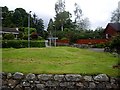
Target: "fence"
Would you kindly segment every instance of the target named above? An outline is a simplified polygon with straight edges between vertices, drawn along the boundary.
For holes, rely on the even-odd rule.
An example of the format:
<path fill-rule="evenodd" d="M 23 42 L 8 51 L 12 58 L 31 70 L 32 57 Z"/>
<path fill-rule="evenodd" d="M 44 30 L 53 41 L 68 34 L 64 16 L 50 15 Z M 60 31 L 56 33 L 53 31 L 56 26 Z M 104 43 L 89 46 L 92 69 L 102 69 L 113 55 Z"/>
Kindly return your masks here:
<path fill-rule="evenodd" d="M 106 39 L 80 39 L 76 41 L 76 44 L 101 44 L 106 43 L 110 40 Z M 57 44 L 61 44 L 59 43 L 64 44 L 69 44 L 69 40 L 57 40 Z"/>

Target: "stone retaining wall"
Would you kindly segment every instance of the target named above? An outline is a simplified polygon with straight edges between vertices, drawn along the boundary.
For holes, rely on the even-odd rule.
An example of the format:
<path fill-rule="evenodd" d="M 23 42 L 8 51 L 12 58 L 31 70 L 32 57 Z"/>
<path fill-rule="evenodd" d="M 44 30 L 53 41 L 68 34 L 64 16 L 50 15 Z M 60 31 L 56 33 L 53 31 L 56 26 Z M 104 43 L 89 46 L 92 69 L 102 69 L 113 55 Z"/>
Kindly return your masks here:
<path fill-rule="evenodd" d="M 2 72 L 1 74 L 0 72 L 0 81 L 2 81 L 2 90 L 120 90 L 120 78 L 116 78 L 110 77 L 105 74 L 100 74 L 95 76 L 91 76 L 85 75 L 84 76 L 79 74 L 66 74 L 62 75 L 54 74 L 34 74 L 30 73 L 25 75 L 25 74 L 18 72 L 11 74 L 13 73 L 6 73 Z"/>

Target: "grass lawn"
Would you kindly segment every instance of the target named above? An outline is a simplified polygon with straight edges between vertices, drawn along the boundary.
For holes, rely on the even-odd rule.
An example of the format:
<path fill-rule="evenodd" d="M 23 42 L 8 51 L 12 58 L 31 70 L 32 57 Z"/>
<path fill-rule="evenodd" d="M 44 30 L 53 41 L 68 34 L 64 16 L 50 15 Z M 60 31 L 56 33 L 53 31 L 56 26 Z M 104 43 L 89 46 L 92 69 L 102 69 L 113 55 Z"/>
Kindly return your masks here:
<path fill-rule="evenodd" d="M 55 48 L 22 48 L 18 49 L 10 48 L 2 49 L 2 68 L 4 72 L 17 72 L 30 73 L 51 73 L 58 74 L 71 73 L 88 74 L 92 74 L 105 73 L 111 76 L 118 76 L 118 69 L 113 69 L 112 66 L 115 65 L 116 65 L 118 59 L 114 57 L 113 56 L 112 54 L 101 52 L 96 52 L 85 49 L 81 49 L 70 47 L 57 47 Z"/>

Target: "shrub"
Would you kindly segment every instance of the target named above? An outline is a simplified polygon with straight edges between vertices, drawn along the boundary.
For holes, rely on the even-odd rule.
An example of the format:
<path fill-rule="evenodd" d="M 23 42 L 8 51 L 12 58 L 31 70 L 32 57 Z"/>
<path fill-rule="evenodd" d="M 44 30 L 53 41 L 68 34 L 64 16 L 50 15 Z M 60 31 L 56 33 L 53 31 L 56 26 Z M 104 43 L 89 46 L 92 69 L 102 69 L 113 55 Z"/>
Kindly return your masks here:
<path fill-rule="evenodd" d="M 27 48 L 28 46 L 28 41 L 26 40 L 3 40 L 2 43 L 2 47 L 5 48 L 12 48 L 10 47 L 15 48 Z M 40 41 L 30 41 L 30 47 L 45 47 L 45 43 Z"/>
<path fill-rule="evenodd" d="M 21 39 L 22 41 L 23 37 L 23 33 L 21 31 L 18 35 L 18 39 Z"/>
<path fill-rule="evenodd" d="M 32 32 L 31 36 L 30 36 L 32 40 L 37 40 L 38 38 L 38 34 L 36 32 Z"/>
<path fill-rule="evenodd" d="M 9 40 L 13 40 L 15 37 L 12 33 L 8 33 L 3 35 L 3 39 Z"/>
<path fill-rule="evenodd" d="M 45 40 L 40 36 L 38 36 L 38 40 Z"/>
<path fill-rule="evenodd" d="M 109 47 L 110 45 L 110 49 L 114 50 L 114 48 L 119 55 L 120 53 L 120 34 L 119 34 L 115 36 L 114 36 L 111 41 Z"/>
<path fill-rule="evenodd" d="M 104 48 L 105 46 L 105 44 L 97 44 L 93 45 L 93 48 Z"/>
<path fill-rule="evenodd" d="M 28 35 L 24 35 L 23 38 L 24 40 L 28 40 Z"/>

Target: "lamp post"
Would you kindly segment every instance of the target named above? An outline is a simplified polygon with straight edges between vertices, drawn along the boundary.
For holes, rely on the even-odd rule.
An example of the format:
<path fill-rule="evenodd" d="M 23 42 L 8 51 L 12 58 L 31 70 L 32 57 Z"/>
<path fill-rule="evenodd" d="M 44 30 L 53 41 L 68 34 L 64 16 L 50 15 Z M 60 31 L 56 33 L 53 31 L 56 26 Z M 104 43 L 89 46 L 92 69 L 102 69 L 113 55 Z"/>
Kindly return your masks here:
<path fill-rule="evenodd" d="M 29 11 L 28 16 L 28 48 L 30 48 L 30 15 L 31 11 Z"/>
<path fill-rule="evenodd" d="M 56 48 L 56 29 L 55 25 L 53 25 L 54 29 L 54 35 L 55 33 L 54 38 L 54 44 Z"/>

